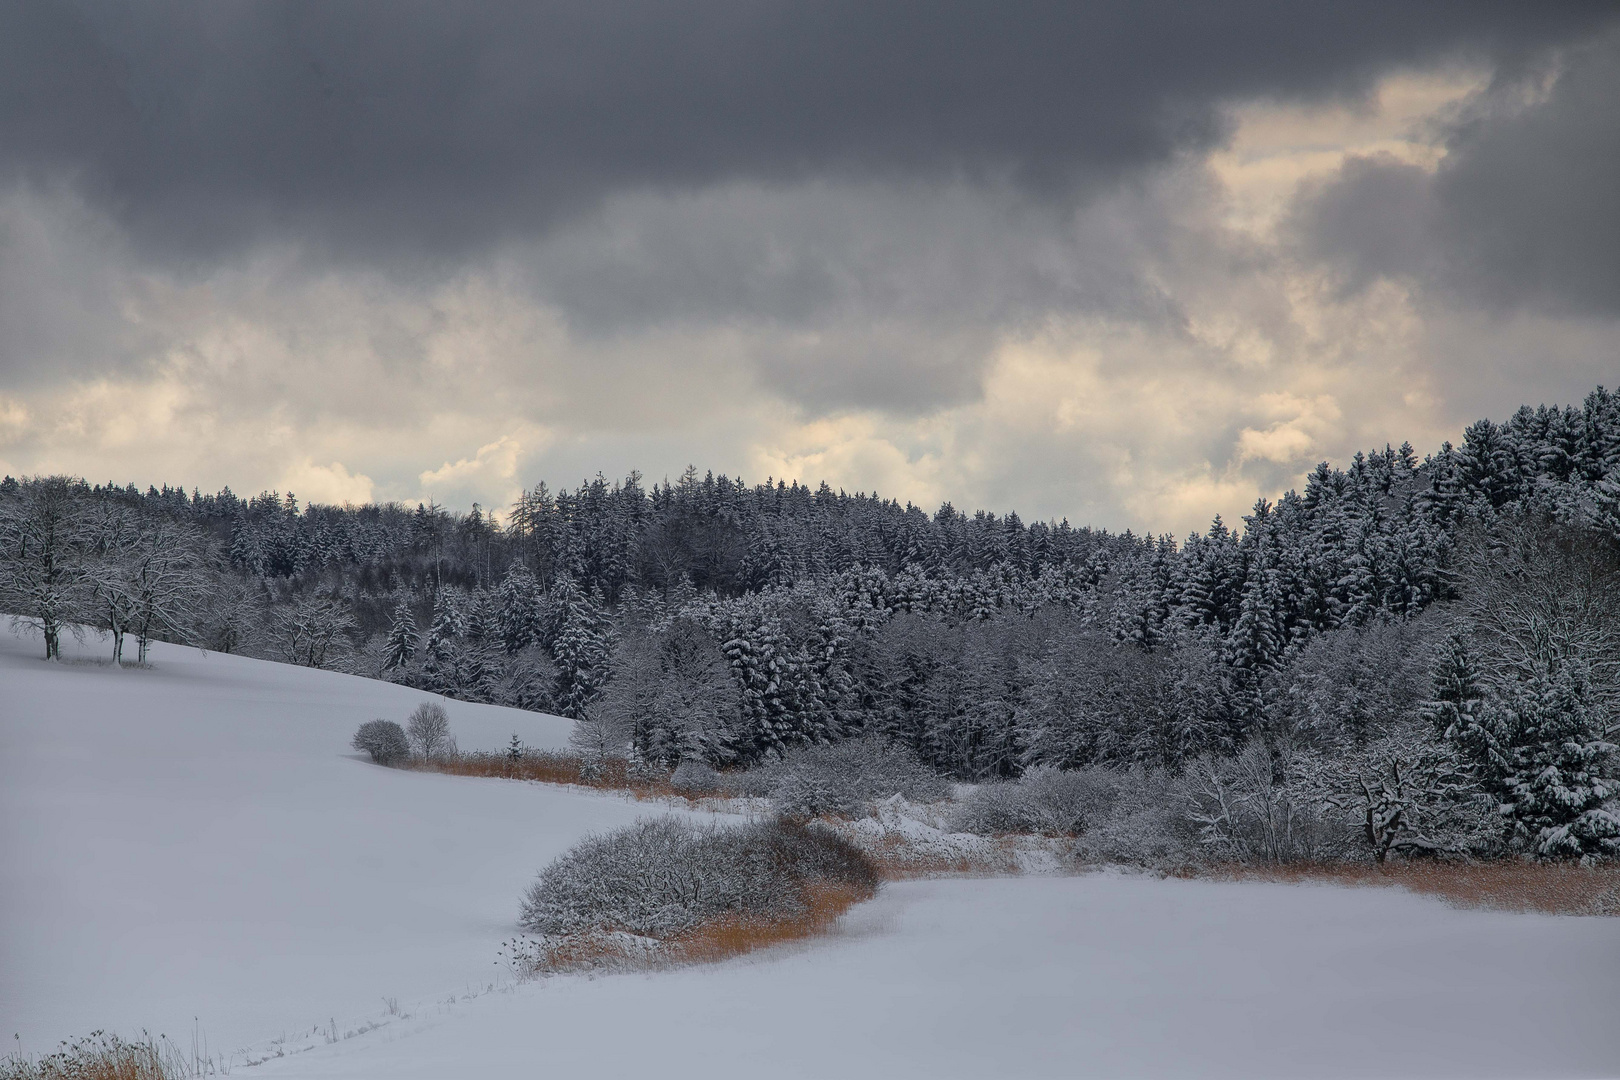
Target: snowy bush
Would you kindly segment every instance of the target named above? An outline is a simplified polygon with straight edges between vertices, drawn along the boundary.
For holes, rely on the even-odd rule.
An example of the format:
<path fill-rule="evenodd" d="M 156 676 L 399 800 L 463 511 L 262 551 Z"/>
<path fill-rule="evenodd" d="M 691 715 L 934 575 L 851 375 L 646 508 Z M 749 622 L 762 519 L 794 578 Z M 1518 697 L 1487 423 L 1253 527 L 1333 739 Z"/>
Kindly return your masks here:
<path fill-rule="evenodd" d="M 1275 754 L 1257 740 L 1235 757 L 1199 759 L 1186 771 L 1186 806 L 1205 846 L 1214 858 L 1244 862 L 1280 863 L 1356 857 L 1360 849 L 1354 830 L 1334 801 L 1335 770 L 1330 762 L 1312 753 L 1282 748 Z"/>
<path fill-rule="evenodd" d="M 407 757 L 409 753 L 409 746 L 405 731 L 395 722 L 381 719 L 364 722 L 357 731 L 352 741 L 353 748 L 367 753 L 374 762 L 386 765 Z"/>
<path fill-rule="evenodd" d="M 1024 833 L 1078 836 L 1073 853 L 1082 861 L 1115 863 L 1167 870 L 1181 869 L 1206 861 L 1210 853 L 1201 842 L 1197 824 L 1189 813 L 1182 783 L 1162 771 L 1137 768 L 1122 770 L 1093 767 L 1066 771 L 1037 766 L 1017 781 L 979 785 L 957 808 L 952 817 L 952 828 L 977 834 Z"/>
<path fill-rule="evenodd" d="M 670 785 L 677 791 L 690 795 L 711 794 L 721 789 L 721 776 L 716 770 L 701 759 L 687 758 L 676 767 L 669 779 Z"/>
<path fill-rule="evenodd" d="M 430 760 L 442 755 L 450 748 L 450 737 L 447 712 L 438 702 L 428 701 L 418 706 L 409 717 L 407 731 L 411 748 L 423 759 Z"/>
<path fill-rule="evenodd" d="M 1133 865 L 1165 871 L 1185 870 L 1208 860 L 1209 852 L 1202 843 L 1197 824 L 1188 812 L 1183 782 L 1162 771 L 1135 769 L 1113 773 L 1114 785 L 1111 802 L 1093 812 L 1076 843 L 1073 854 L 1083 861 Z"/>
<path fill-rule="evenodd" d="M 1050 835 L 1075 835 L 1087 828 L 1090 823 L 1106 814 L 1118 798 L 1120 783 L 1118 774 L 1102 768 L 1063 770 L 1042 766 L 1031 769 L 1016 781 L 983 784 L 976 788 L 956 811 L 955 823 L 958 830 L 986 835 L 1001 833 L 1036 833 Z"/>
<path fill-rule="evenodd" d="M 583 842 L 548 866 L 523 898 L 519 921 L 530 932 L 555 935 L 597 931 L 616 931 L 661 938 L 671 937 L 722 916 L 790 917 L 802 912 L 808 885 L 839 884 L 868 892 L 876 887 L 876 871 L 859 851 L 829 831 L 780 821 L 725 828 L 700 826 L 674 817 L 662 817 Z"/>
<path fill-rule="evenodd" d="M 807 748 L 791 752 L 783 762 L 759 771 L 764 793 L 772 799 L 781 814 L 804 819 L 826 814 L 848 817 L 864 815 L 870 802 L 898 794 L 915 803 L 942 799 L 949 791 L 948 781 L 924 765 L 910 750 L 868 737 L 825 746 Z"/>

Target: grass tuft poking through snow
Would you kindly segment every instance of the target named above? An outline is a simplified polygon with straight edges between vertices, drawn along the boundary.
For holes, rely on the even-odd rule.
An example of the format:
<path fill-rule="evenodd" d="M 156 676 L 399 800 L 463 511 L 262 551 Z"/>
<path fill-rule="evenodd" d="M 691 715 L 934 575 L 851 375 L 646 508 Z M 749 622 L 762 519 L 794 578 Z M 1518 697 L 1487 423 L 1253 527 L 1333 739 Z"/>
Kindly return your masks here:
<path fill-rule="evenodd" d="M 89 1036 L 64 1044 L 56 1052 L 38 1058 L 15 1055 L 0 1062 L 0 1080 L 171 1080 L 198 1075 L 198 1070 L 174 1047 L 165 1040 L 143 1036 L 141 1040 L 131 1041 L 96 1031 Z"/>

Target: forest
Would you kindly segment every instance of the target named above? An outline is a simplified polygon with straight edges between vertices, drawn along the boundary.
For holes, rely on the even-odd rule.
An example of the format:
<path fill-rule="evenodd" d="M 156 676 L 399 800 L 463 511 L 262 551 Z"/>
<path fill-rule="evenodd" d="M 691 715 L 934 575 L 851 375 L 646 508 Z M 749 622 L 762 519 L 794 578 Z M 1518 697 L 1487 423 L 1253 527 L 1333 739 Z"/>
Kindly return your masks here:
<path fill-rule="evenodd" d="M 114 663 L 144 663 L 151 641 L 168 641 L 390 680 L 451 697 L 573 717 L 580 752 L 666 773 L 687 761 L 723 771 L 772 764 L 797 751 L 855 740 L 905 749 L 941 776 L 982 784 L 1098 768 L 1147 782 L 1197 777 L 1204 841 L 1266 859 L 1329 858 L 1347 843 L 1363 856 L 1504 855 L 1590 860 L 1620 853 L 1620 394 L 1598 388 L 1580 406 L 1521 408 L 1507 422 L 1479 421 L 1422 459 L 1408 443 L 1317 466 L 1301 489 L 1181 540 L 939 506 L 933 513 L 872 495 L 687 472 L 672 482 L 586 480 L 573 490 L 537 485 L 501 515 L 426 505 L 302 506 L 294 495 L 91 484 L 73 477 L 6 478 L 0 485 L 0 607 L 53 658 L 64 634 L 100 634 Z"/>

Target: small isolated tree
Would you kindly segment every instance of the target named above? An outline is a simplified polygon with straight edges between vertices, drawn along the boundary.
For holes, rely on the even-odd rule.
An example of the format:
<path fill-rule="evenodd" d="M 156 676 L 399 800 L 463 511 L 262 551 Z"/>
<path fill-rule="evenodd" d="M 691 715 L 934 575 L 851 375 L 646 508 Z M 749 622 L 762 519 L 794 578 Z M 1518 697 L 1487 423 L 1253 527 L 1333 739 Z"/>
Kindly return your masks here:
<path fill-rule="evenodd" d="M 382 719 L 375 719 L 361 724 L 353 739 L 352 745 L 355 749 L 367 753 L 375 763 L 386 765 L 409 756 L 409 747 L 405 731 L 395 722 Z"/>
<path fill-rule="evenodd" d="M 410 746 L 422 759 L 431 760 L 439 756 L 448 749 L 450 738 L 447 712 L 438 702 L 428 701 L 418 706 L 409 717 L 407 730 Z"/>

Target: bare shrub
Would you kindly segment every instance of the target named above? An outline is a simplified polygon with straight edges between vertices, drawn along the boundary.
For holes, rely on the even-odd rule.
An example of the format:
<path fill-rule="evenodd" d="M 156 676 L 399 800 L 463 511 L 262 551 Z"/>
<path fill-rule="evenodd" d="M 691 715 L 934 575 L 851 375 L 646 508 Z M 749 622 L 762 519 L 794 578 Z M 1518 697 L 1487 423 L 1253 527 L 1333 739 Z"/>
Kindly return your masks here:
<path fill-rule="evenodd" d="M 715 793 L 721 789 L 721 776 L 716 770 L 701 759 L 687 757 L 676 767 L 669 779 L 670 786 L 685 795 L 701 795 Z"/>
<path fill-rule="evenodd" d="M 665 816 L 585 841 L 547 867 L 522 900 L 520 922 L 530 932 L 548 935 L 620 933 L 670 940 L 718 919 L 772 920 L 802 918 L 809 912 L 811 887 L 836 886 L 871 894 L 877 883 L 876 871 L 860 851 L 828 830 L 779 821 L 727 828 L 707 827 Z"/>
<path fill-rule="evenodd" d="M 443 755 L 449 749 L 450 737 L 447 711 L 437 701 L 427 701 L 419 705 L 409 717 L 407 731 L 411 747 L 423 760 L 433 760 Z"/>
<path fill-rule="evenodd" d="M 1193 763 L 1186 772 L 1186 804 L 1206 849 L 1217 860 L 1275 863 L 1330 860 L 1360 854 L 1356 833 L 1332 801 L 1333 775 L 1328 763 L 1314 753 L 1284 749 L 1275 754 L 1257 740 L 1235 757 L 1220 759 L 1205 758 Z"/>
<path fill-rule="evenodd" d="M 383 719 L 375 719 L 363 723 L 356 732 L 351 744 L 354 749 L 367 753 L 375 763 L 386 765 L 394 763 L 407 757 L 410 749 L 405 731 L 395 722 Z"/>
<path fill-rule="evenodd" d="M 871 802 L 897 794 L 913 802 L 931 801 L 948 795 L 949 782 L 922 763 L 913 752 L 872 736 L 825 746 L 804 748 L 790 753 L 783 762 L 758 771 L 756 782 L 783 815 L 802 818 L 831 814 L 847 817 L 863 815 Z"/>
<path fill-rule="evenodd" d="M 1160 770 L 1133 769 L 1114 774 L 1113 800 L 1104 811 L 1094 815 L 1072 852 L 1081 861 L 1138 866 L 1171 873 L 1186 873 L 1210 857 L 1201 841 L 1197 825 L 1187 811 L 1184 782 Z"/>
<path fill-rule="evenodd" d="M 1196 825 L 1188 813 L 1182 783 L 1162 770 L 1091 767 L 1072 770 L 1034 768 L 1018 781 L 979 786 L 955 811 L 951 820 L 954 828 L 989 836 L 1017 833 L 1077 837 L 1071 854 L 1081 861 L 1139 866 L 1176 873 L 1197 865 L 1208 858 Z"/>
<path fill-rule="evenodd" d="M 985 835 L 1032 833 L 1046 835 L 1077 835 L 1105 815 L 1117 800 L 1120 784 L 1118 774 L 1099 767 L 1064 771 L 1049 766 L 1037 766 L 1017 780 L 979 785 L 964 801 L 952 817 L 955 829 Z"/>

